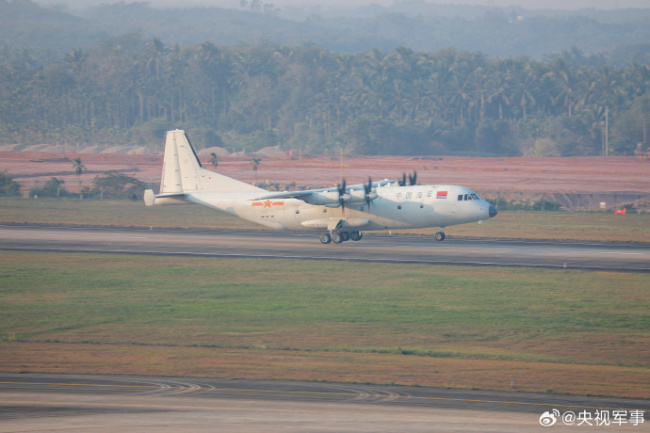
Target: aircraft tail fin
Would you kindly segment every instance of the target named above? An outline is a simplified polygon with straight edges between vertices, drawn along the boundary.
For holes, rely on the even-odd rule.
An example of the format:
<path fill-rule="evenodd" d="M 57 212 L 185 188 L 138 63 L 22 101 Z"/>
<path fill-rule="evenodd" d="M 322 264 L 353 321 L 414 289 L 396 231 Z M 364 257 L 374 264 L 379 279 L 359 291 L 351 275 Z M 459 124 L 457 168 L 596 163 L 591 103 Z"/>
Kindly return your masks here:
<path fill-rule="evenodd" d="M 153 192 L 147 194 L 145 202 L 148 206 L 156 204 L 176 203 L 182 200 L 186 194 L 205 191 L 210 192 L 257 192 L 265 190 L 206 169 L 202 165 L 184 130 L 175 130 L 167 132 L 160 188 L 160 194 L 152 197 Z"/>
<path fill-rule="evenodd" d="M 183 194 L 183 184 L 181 174 L 180 165 L 179 150 L 176 141 L 176 131 L 171 131 L 167 133 L 160 189 L 160 194 Z"/>

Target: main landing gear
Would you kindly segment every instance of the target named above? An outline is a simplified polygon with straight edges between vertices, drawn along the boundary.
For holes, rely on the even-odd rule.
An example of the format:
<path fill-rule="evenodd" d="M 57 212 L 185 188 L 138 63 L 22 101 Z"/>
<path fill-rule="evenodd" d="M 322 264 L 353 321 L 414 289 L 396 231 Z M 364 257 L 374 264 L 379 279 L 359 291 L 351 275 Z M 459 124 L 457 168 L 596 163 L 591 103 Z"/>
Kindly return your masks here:
<path fill-rule="evenodd" d="M 362 239 L 363 235 L 360 231 L 355 231 L 347 232 L 343 231 L 332 233 L 325 233 L 320 236 L 320 240 L 322 244 L 328 244 L 331 242 L 338 244 L 350 240 L 354 241 L 358 241 Z"/>

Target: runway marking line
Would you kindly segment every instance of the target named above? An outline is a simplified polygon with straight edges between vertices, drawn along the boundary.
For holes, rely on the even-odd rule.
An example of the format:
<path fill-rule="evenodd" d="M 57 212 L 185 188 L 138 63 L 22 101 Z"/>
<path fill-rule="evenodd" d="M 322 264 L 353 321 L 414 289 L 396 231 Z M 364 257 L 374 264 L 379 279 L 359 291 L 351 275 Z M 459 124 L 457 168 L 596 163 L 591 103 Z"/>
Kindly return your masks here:
<path fill-rule="evenodd" d="M 247 389 L 219 388 L 209 388 L 200 386 L 196 388 L 183 386 L 173 386 L 165 387 L 149 385 L 126 385 L 104 384 L 85 384 L 63 383 L 13 382 L 0 382 L 0 385 L 6 384 L 23 385 L 51 385 L 49 386 L 89 387 L 126 388 L 157 389 L 167 391 L 171 390 L 214 391 L 225 391 L 236 392 L 289 394 L 304 395 L 341 396 L 358 396 L 358 393 L 346 392 L 329 392 L 307 391 L 293 391 L 271 390 Z M 613 408 L 593 406 L 588 406 L 534 402 L 518 402 L 499 400 L 487 400 L 437 397 L 415 396 L 405 396 L 398 395 L 389 397 L 400 399 L 409 400 L 431 400 L 468 402 L 477 403 L 494 403 L 520 405 L 548 406 L 569 408 L 592 409 L 607 409 L 611 410 L 618 409 L 622 409 L 619 407 Z"/>

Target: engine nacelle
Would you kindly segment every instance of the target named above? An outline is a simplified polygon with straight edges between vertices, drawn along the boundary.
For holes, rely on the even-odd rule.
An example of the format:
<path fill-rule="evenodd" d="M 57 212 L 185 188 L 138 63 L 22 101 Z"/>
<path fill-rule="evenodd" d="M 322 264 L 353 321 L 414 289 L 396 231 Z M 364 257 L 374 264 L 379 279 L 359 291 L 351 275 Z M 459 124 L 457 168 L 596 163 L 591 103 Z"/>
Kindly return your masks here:
<path fill-rule="evenodd" d="M 323 205 L 329 207 L 339 207 L 341 204 L 339 200 L 339 195 L 338 191 L 326 191 L 324 192 L 314 193 L 303 199 L 307 203 L 315 205 Z"/>
<path fill-rule="evenodd" d="M 366 196 L 365 190 L 355 190 L 353 191 L 348 191 L 351 198 L 348 202 L 347 200 L 346 203 L 357 204 L 361 204 L 366 202 L 367 200 L 372 201 L 378 197 L 377 193 L 373 192 L 369 192 Z"/>
<path fill-rule="evenodd" d="M 357 204 L 361 204 L 366 202 L 366 195 L 364 190 L 348 190 L 345 194 L 339 195 L 339 191 L 326 191 L 312 194 L 302 199 L 309 204 L 317 205 L 321 205 L 332 208 L 340 207 L 342 202 L 346 205 Z M 368 195 L 368 200 L 374 200 L 379 196 L 375 193 L 371 191 Z"/>
<path fill-rule="evenodd" d="M 362 190 L 352 190 L 354 191 L 349 191 L 348 196 L 350 197 L 349 200 L 346 200 L 346 203 L 358 203 L 365 202 L 365 192 Z"/>

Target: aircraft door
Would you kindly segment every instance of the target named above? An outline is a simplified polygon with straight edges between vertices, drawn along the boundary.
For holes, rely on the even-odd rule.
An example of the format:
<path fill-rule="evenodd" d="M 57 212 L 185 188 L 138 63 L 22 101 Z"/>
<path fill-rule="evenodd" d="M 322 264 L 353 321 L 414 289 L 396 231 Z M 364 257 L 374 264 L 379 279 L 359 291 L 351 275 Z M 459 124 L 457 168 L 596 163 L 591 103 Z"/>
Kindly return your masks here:
<path fill-rule="evenodd" d="M 463 197 L 463 195 L 458 193 L 458 191 L 450 191 L 450 213 L 454 215 L 458 213 L 460 211 L 460 207 L 462 203 Z"/>

